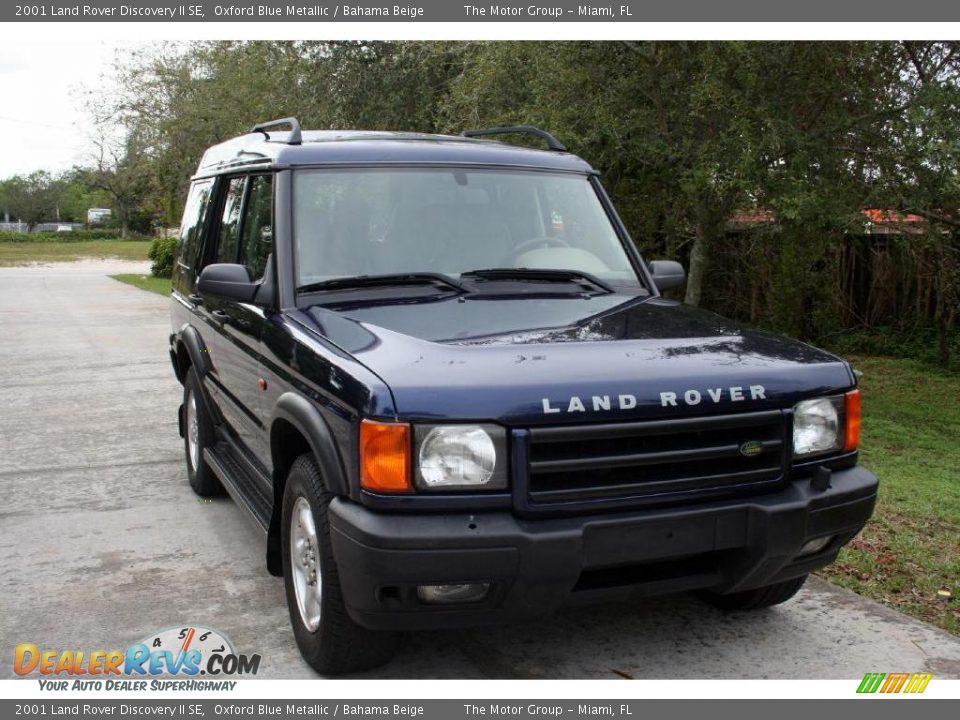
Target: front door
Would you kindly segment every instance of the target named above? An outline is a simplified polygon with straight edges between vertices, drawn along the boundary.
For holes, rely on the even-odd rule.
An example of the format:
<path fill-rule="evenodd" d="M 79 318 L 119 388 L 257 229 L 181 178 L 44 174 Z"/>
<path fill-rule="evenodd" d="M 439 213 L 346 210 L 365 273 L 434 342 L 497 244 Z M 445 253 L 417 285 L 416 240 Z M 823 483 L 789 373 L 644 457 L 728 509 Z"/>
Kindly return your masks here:
<path fill-rule="evenodd" d="M 202 314 L 209 330 L 204 336 L 208 343 L 211 365 L 210 381 L 229 432 L 238 440 L 244 450 L 262 460 L 263 428 L 259 418 L 259 344 L 264 311 L 256 305 L 205 295 L 202 299 Z M 269 250 L 272 204 L 272 184 L 270 175 L 228 177 L 221 181 L 219 224 L 211 230 L 212 245 L 204 255 L 208 263 L 239 263 L 247 266 L 253 279 L 262 278 Z"/>

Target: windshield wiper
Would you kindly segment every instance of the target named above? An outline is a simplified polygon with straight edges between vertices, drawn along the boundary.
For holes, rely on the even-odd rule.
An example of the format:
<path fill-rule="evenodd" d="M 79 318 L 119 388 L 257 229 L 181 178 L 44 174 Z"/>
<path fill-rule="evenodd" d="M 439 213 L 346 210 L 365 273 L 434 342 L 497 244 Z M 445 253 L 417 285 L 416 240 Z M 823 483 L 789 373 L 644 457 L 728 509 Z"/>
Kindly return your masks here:
<path fill-rule="evenodd" d="M 461 293 L 469 292 L 463 285 L 445 275 L 438 273 L 416 272 L 412 273 L 382 274 L 378 275 L 365 275 L 337 278 L 311 283 L 297 287 L 297 292 L 310 292 L 330 290 L 425 285 L 441 285 Z"/>
<path fill-rule="evenodd" d="M 492 268 L 488 269 L 480 269 L 461 273 L 460 278 L 476 278 L 484 280 L 506 280 L 552 282 L 584 281 L 608 293 L 615 293 L 614 289 L 606 282 L 586 272 L 570 270 L 523 268 Z"/>

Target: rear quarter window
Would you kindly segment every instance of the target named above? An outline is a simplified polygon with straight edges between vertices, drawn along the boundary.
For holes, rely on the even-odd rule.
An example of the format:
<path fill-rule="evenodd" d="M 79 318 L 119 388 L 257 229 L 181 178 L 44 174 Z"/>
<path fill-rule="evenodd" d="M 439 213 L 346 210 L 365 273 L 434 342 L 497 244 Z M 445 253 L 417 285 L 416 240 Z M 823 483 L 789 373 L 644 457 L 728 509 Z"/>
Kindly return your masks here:
<path fill-rule="evenodd" d="M 196 264 L 201 235 L 210 201 L 213 184 L 212 179 L 195 181 L 191 187 L 184 211 L 177 247 L 177 267 L 182 270 L 193 271 Z"/>

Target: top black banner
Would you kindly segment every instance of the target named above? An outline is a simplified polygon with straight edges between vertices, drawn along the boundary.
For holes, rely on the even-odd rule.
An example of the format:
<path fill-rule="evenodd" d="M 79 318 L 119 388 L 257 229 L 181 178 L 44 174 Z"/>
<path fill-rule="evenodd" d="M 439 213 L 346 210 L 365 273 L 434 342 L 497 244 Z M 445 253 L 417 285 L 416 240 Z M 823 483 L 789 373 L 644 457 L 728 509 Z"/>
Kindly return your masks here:
<path fill-rule="evenodd" d="M 863 3 L 811 0 L 801 3 L 772 3 L 767 0 L 674 0 L 669 3 L 629 0 L 611 4 L 568 0 L 546 0 L 542 2 L 463 2 L 459 0 L 435 0 L 403 1 L 397 4 L 367 0 L 334 3 L 305 0 L 259 0 L 255 2 L 212 0 L 195 0 L 190 4 L 149 0 L 99 0 L 94 3 L 50 2 L 27 4 L 3 4 L 0 8 L 0 22 L 128 22 L 135 21 L 158 22 L 492 22 L 759 22 L 904 22 L 954 21 L 960 18 L 960 4 L 944 4 L 936 0 L 916 0 L 908 4 L 893 0 L 874 0 L 867 9 Z"/>

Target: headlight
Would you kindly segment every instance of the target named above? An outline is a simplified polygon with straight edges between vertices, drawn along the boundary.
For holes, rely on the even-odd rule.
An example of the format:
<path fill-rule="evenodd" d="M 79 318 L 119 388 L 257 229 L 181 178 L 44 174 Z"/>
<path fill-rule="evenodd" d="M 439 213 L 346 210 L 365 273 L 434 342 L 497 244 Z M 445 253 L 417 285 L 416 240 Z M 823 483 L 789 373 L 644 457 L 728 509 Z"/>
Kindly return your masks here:
<path fill-rule="evenodd" d="M 507 486 L 506 432 L 502 427 L 488 425 L 443 425 L 439 426 L 417 426 L 416 431 L 416 444 L 415 456 L 418 460 L 415 478 L 417 487 L 424 490 L 487 489 L 501 489 Z"/>
<path fill-rule="evenodd" d="M 793 407 L 793 456 L 798 458 L 828 453 L 839 450 L 844 447 L 844 396 L 835 396 L 802 401 Z"/>

